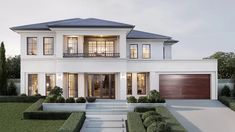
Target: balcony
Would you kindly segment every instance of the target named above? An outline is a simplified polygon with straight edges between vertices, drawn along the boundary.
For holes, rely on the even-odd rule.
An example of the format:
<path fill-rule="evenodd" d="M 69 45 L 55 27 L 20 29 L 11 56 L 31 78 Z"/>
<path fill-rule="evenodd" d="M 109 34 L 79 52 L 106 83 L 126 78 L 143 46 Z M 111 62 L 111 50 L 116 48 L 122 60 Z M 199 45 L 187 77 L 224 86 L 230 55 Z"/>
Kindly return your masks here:
<path fill-rule="evenodd" d="M 120 53 L 63 53 L 63 57 L 67 58 L 78 57 L 108 57 L 115 58 L 120 57 Z"/>

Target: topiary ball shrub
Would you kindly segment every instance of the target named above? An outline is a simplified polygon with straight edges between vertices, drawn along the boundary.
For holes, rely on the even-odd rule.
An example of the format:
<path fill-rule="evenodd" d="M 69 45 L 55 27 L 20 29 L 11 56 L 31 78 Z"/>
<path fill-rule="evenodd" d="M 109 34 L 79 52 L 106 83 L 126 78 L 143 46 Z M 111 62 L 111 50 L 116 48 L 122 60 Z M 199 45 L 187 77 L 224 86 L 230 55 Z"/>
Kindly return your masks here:
<path fill-rule="evenodd" d="M 80 97 L 76 99 L 76 103 L 86 103 L 86 99 L 84 97 Z"/>
<path fill-rule="evenodd" d="M 168 124 L 167 122 L 163 121 L 159 122 L 155 122 L 148 126 L 147 128 L 147 132 L 171 132 L 171 128 Z"/>
<path fill-rule="evenodd" d="M 65 103 L 65 98 L 61 96 L 58 96 L 56 100 L 56 103 Z"/>
<path fill-rule="evenodd" d="M 221 96 L 225 96 L 230 97 L 231 93 L 229 86 L 225 85 L 221 91 Z"/>
<path fill-rule="evenodd" d="M 70 97 L 66 99 L 66 103 L 75 103 L 75 99 L 72 97 Z"/>
<path fill-rule="evenodd" d="M 19 95 L 21 96 L 28 96 L 24 93 L 23 93 L 21 94 Z"/>
<path fill-rule="evenodd" d="M 148 99 L 147 96 L 141 96 L 140 98 L 139 96 L 138 103 L 148 103 Z"/>
<path fill-rule="evenodd" d="M 159 122 L 163 120 L 161 116 L 159 115 L 152 115 L 148 117 L 144 120 L 144 122 L 143 123 L 145 127 L 147 127 L 153 123 L 154 122 Z"/>
<path fill-rule="evenodd" d="M 154 115 L 161 115 L 155 111 L 148 111 L 142 114 L 142 119 L 144 120 L 148 117 Z"/>
<path fill-rule="evenodd" d="M 91 103 L 96 101 L 96 98 L 94 97 L 86 97 L 87 102 Z"/>
<path fill-rule="evenodd" d="M 52 89 L 51 90 L 49 94 L 50 95 L 62 96 L 63 93 L 63 89 L 57 86 L 56 86 Z"/>
<path fill-rule="evenodd" d="M 137 99 L 133 96 L 129 96 L 128 98 L 127 96 L 127 102 L 130 103 L 137 103 Z"/>
<path fill-rule="evenodd" d="M 147 97 L 150 103 L 156 103 L 157 100 L 160 96 L 159 92 L 155 91 L 157 90 L 152 90 L 148 93 Z"/>
<path fill-rule="evenodd" d="M 57 97 L 56 95 L 50 95 L 48 96 L 47 96 L 44 102 L 47 103 L 56 103 Z"/>
<path fill-rule="evenodd" d="M 159 97 L 156 102 L 159 103 L 165 103 L 166 102 L 164 98 L 160 97 Z"/>

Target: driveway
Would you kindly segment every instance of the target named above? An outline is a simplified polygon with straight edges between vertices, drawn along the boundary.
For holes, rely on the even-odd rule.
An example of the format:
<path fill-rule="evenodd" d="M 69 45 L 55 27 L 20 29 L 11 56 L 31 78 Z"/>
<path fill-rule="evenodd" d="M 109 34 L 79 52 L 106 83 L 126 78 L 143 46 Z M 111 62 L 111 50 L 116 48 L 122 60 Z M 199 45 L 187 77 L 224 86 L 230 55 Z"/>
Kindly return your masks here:
<path fill-rule="evenodd" d="M 198 131 L 207 132 L 234 132 L 235 130 L 235 112 L 231 110 L 222 104 L 218 101 L 212 100 L 167 100 L 167 107 L 176 118 L 188 131 L 193 132 L 200 132 Z"/>

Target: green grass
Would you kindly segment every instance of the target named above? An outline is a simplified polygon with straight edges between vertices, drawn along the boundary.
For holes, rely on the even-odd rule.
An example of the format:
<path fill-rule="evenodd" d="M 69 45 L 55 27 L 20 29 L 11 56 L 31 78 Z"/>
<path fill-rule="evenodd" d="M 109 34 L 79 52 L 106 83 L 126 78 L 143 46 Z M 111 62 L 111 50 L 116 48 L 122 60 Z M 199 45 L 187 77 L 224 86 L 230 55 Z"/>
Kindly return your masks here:
<path fill-rule="evenodd" d="M 65 120 L 24 120 L 22 119 L 22 115 L 23 111 L 27 109 L 33 103 L 0 103 L 0 131 L 5 132 L 55 132 L 63 125 L 64 121 Z"/>
<path fill-rule="evenodd" d="M 163 116 L 164 120 L 168 122 L 173 132 L 186 132 L 186 130 L 176 119 L 167 109 L 168 108 L 166 108 L 162 106 L 158 106 L 160 107 L 156 107 L 156 111 L 161 115 Z"/>

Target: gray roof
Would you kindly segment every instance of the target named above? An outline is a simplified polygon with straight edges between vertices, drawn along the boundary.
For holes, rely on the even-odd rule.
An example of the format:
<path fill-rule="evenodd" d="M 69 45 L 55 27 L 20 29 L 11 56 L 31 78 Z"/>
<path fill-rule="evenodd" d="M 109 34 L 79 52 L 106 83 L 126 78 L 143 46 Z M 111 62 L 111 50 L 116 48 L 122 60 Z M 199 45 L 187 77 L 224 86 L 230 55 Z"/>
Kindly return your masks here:
<path fill-rule="evenodd" d="M 132 30 L 127 36 L 127 39 L 171 39 L 171 37 L 167 36 L 165 36 L 157 34 L 145 32 L 136 30 Z"/>
<path fill-rule="evenodd" d="M 27 25 L 20 26 L 9 28 L 12 30 L 50 30 L 49 28 L 85 28 L 134 28 L 134 25 L 132 25 L 116 22 L 105 20 L 98 19 L 94 18 L 80 19 L 82 18 L 75 18 L 73 19 L 69 19 L 56 21 L 40 23 Z"/>

